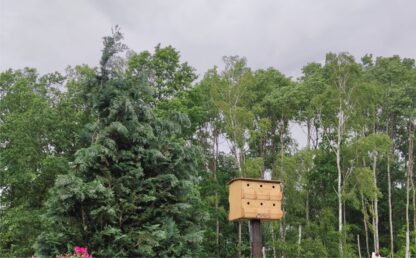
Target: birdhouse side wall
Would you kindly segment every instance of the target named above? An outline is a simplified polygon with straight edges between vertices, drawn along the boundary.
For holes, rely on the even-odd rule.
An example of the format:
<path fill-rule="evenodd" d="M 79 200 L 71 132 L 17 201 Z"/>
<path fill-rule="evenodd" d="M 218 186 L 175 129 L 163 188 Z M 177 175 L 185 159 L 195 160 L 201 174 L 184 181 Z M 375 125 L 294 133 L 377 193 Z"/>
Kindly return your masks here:
<path fill-rule="evenodd" d="M 229 194 L 229 206 L 230 204 L 229 220 L 233 220 L 241 218 L 242 214 L 241 213 L 242 208 L 241 205 L 242 198 L 241 193 L 242 193 L 241 184 L 242 186 L 241 181 L 235 181 L 230 184 L 229 189 L 230 193 Z"/>

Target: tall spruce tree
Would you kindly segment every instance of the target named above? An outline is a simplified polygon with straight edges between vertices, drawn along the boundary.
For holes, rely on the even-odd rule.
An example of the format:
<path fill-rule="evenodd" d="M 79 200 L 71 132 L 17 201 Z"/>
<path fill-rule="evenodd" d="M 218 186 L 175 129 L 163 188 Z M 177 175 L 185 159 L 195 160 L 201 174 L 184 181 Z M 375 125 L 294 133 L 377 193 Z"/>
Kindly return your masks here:
<path fill-rule="evenodd" d="M 36 246 L 37 254 L 48 256 L 66 252 L 76 245 L 88 246 L 93 255 L 109 257 L 132 256 L 155 256 L 159 257 L 188 256 L 198 254 L 203 235 L 200 225 L 206 215 L 200 209 L 201 202 L 197 188 L 197 161 L 199 156 L 197 148 L 184 141 L 180 136 L 182 126 L 190 124 L 186 117 L 174 113 L 169 120 L 158 119 L 147 101 L 152 93 L 145 80 L 132 80 L 125 76 L 123 69 L 113 67 L 113 58 L 125 47 L 121 44 L 122 34 L 116 29 L 111 37 L 104 37 L 104 49 L 100 64 L 102 69 L 94 81 L 88 81 L 85 87 L 90 89 L 90 97 L 98 117 L 94 125 L 90 130 L 90 147 L 77 150 L 73 164 L 73 172 L 66 175 L 58 176 L 47 203 L 47 212 L 43 218 L 48 229 L 39 236 Z"/>

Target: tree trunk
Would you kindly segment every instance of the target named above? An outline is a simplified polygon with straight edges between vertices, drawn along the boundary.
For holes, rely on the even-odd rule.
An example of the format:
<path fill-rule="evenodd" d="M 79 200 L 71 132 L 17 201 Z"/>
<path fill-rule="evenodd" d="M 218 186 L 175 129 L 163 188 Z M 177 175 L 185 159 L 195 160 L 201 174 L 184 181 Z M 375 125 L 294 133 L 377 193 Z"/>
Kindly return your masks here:
<path fill-rule="evenodd" d="M 314 149 L 317 149 L 318 148 L 319 140 L 319 127 L 316 121 L 315 120 L 314 118 L 314 124 L 315 134 Z"/>
<path fill-rule="evenodd" d="M 218 142 L 218 137 L 219 133 L 217 128 L 214 128 L 213 133 L 213 160 L 212 171 L 214 178 L 216 184 L 217 182 L 217 177 L 216 173 L 217 169 L 218 147 L 219 147 Z M 220 258 L 220 225 L 218 217 L 216 219 L 216 250 L 217 258 Z M 218 193 L 216 189 L 215 194 L 215 208 L 216 214 L 218 214 L 219 202 Z"/>
<path fill-rule="evenodd" d="M 365 205 L 364 201 L 364 197 L 362 193 L 361 194 L 361 200 L 362 206 L 363 220 L 365 232 L 366 248 L 367 257 L 369 257 L 369 240 L 368 233 L 367 218 L 367 214 Z"/>
<path fill-rule="evenodd" d="M 379 253 L 379 237 L 378 226 L 379 222 L 378 209 L 378 198 L 379 197 L 375 196 L 374 201 L 374 238 L 375 252 L 378 253 Z M 377 176 L 376 172 L 377 160 L 377 155 L 378 154 L 374 153 L 373 160 L 373 176 L 374 184 L 377 190 Z"/>
<path fill-rule="evenodd" d="M 279 221 L 281 222 L 280 225 L 280 237 L 282 242 L 284 243 L 285 241 L 285 224 L 284 217 Z M 284 258 L 285 257 L 285 253 L 282 248 L 281 253 L 281 258 Z M 282 208 L 283 214 L 284 212 L 284 208 Z"/>
<path fill-rule="evenodd" d="M 414 246 L 416 246 L 416 199 L 415 201 L 416 197 L 416 191 L 414 183 L 412 183 L 413 195 L 412 199 L 413 205 L 413 216 L 414 232 Z M 413 177 L 412 175 L 412 181 L 410 182 L 413 182 Z"/>
<path fill-rule="evenodd" d="M 376 248 L 376 233 L 374 229 L 375 225 L 375 217 L 374 214 L 372 218 L 373 232 L 373 250 L 376 250 L 377 246 Z M 374 210 L 374 200 L 372 200 L 372 205 Z"/>
<path fill-rule="evenodd" d="M 409 143 L 409 161 L 410 181 L 412 189 L 413 194 L 412 198 L 413 208 L 413 217 L 414 235 L 414 243 L 416 247 L 416 190 L 414 180 L 413 168 L 414 158 L 413 152 L 414 146 L 414 124 L 410 124 L 410 129 L 409 138 L 410 136 Z"/>
<path fill-rule="evenodd" d="M 273 228 L 274 223 L 272 222 L 271 224 L 270 222 L 271 228 L 272 241 L 273 247 L 272 245 L 273 254 L 273 258 L 276 258 L 276 245 L 275 241 L 276 243 L 275 239 L 274 226 Z"/>
<path fill-rule="evenodd" d="M 407 170 L 406 191 L 406 239 L 405 256 L 406 258 L 410 258 L 410 230 L 409 213 L 410 191 L 410 186 L 412 181 L 413 167 L 413 123 L 414 122 L 410 121 L 408 131 L 408 159 Z"/>
<path fill-rule="evenodd" d="M 346 219 L 346 203 L 347 202 L 343 201 L 343 225 L 346 225 L 347 224 Z M 347 233 L 348 232 L 344 231 L 344 238 L 346 241 L 347 237 Z"/>
<path fill-rule="evenodd" d="M 283 244 L 285 241 L 286 236 L 285 223 L 285 217 L 283 217 L 280 221 L 280 239 Z M 280 253 L 280 257 L 283 258 L 285 257 L 285 253 L 282 248 Z M 284 187 L 285 186 L 281 185 L 281 191 L 284 192 Z M 283 214 L 285 214 L 285 210 L 283 205 L 282 210 Z M 283 203 L 283 200 L 282 201 Z"/>
<path fill-rule="evenodd" d="M 412 178 L 411 176 L 412 180 L 411 183 L 412 181 L 413 197 L 413 216 L 414 232 L 414 244 L 416 247 L 416 191 L 413 179 L 413 175 Z"/>
<path fill-rule="evenodd" d="M 220 225 L 218 217 L 217 216 L 216 223 L 216 249 L 217 257 L 220 258 L 221 254 L 220 256 Z M 218 193 L 215 193 L 215 209 L 218 213 Z"/>
<path fill-rule="evenodd" d="M 359 234 L 357 234 L 357 246 L 359 257 L 360 258 L 361 258 L 361 254 L 360 241 Z"/>
<path fill-rule="evenodd" d="M 343 219 L 342 194 L 342 181 L 341 160 L 341 143 L 342 131 L 344 115 L 342 110 L 341 103 L 340 105 L 340 110 L 338 116 L 337 136 L 336 155 L 336 161 L 338 176 L 337 188 L 338 202 L 338 220 L 339 242 L 339 247 L 340 257 L 344 256 L 343 255 L 342 237 L 343 223 Z"/>
<path fill-rule="evenodd" d="M 311 144 L 311 122 L 309 118 L 307 120 L 307 146 L 306 146 L 309 151 Z"/>
<path fill-rule="evenodd" d="M 390 164 L 390 150 L 387 156 L 387 169 L 388 189 L 388 201 L 389 217 L 390 245 L 390 257 L 393 258 L 394 256 L 394 244 L 393 227 L 392 208 L 392 203 L 391 184 Z"/>
<path fill-rule="evenodd" d="M 306 222 L 306 226 L 309 226 L 309 194 L 307 190 L 306 192 L 306 197 L 305 210 Z"/>
<path fill-rule="evenodd" d="M 409 169 L 408 169 L 406 177 L 407 177 L 406 184 L 406 213 L 405 218 L 406 216 L 406 239 L 405 254 L 405 258 L 410 258 L 410 239 L 409 216 L 409 201 L 410 183 L 410 176 Z"/>
<path fill-rule="evenodd" d="M 248 220 L 247 222 L 249 237 L 250 247 L 251 245 L 250 252 L 250 257 L 253 257 L 253 247 L 252 249 L 253 238 L 252 229 L 251 220 Z"/>
<path fill-rule="evenodd" d="M 283 119 L 282 122 L 282 127 L 280 131 L 281 150 L 281 171 L 283 171 L 284 150 L 284 139 L 285 127 L 285 123 Z M 285 221 L 284 216 L 281 220 L 280 234 L 281 240 L 284 244 L 285 240 Z M 283 250 L 281 252 L 281 258 L 285 258 L 285 254 Z M 282 209 L 284 215 L 284 206 Z M 283 190 L 283 184 L 282 187 L 282 192 Z M 283 200 L 282 201 L 283 203 Z"/>
<path fill-rule="evenodd" d="M 282 128 L 280 130 L 280 140 L 281 150 L 280 148 L 281 156 L 281 169 L 282 169 L 283 169 L 283 165 L 284 151 L 284 137 L 285 131 L 284 127 L 284 123 L 282 120 Z M 280 170 L 282 171 L 283 171 L 283 170 Z"/>
<path fill-rule="evenodd" d="M 242 228 L 241 221 L 239 221 L 238 224 L 238 258 L 243 257 L 241 256 L 242 246 Z"/>
<path fill-rule="evenodd" d="M 299 234 L 298 232 L 298 256 L 300 256 L 301 245 L 302 233 L 302 225 L 299 225 L 298 230 Z"/>

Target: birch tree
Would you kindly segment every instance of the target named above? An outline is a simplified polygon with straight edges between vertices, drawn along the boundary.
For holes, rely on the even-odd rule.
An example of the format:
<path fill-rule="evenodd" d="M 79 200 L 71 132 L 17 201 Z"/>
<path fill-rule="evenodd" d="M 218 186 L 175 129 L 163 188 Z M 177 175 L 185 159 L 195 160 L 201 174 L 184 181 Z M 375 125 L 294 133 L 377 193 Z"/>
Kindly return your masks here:
<path fill-rule="evenodd" d="M 357 78 L 360 73 L 360 68 L 352 56 L 347 53 L 341 53 L 337 55 L 332 53 L 327 54 L 324 68 L 324 72 L 329 84 L 324 96 L 333 106 L 333 120 L 335 138 L 332 145 L 336 157 L 337 175 L 338 173 L 337 181 L 338 211 L 339 250 L 340 256 L 343 256 L 343 205 L 342 193 L 343 189 L 343 169 L 341 164 L 342 154 L 342 145 L 347 133 L 347 123 L 353 107 L 352 104 L 352 93 L 355 87 L 357 87 Z"/>

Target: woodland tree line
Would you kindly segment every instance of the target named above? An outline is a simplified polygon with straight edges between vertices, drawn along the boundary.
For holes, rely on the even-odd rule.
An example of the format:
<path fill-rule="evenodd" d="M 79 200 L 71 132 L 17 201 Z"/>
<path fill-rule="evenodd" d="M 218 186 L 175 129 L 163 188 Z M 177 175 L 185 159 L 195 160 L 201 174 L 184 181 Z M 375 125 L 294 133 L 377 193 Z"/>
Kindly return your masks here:
<path fill-rule="evenodd" d="M 123 45 L 121 32 L 116 28 L 112 35 L 105 37 L 99 68 L 82 65 L 68 68 L 64 74 L 58 72 L 41 75 L 33 68 L 2 71 L 0 75 L 0 255 L 5 256 L 48 256 L 66 253 L 76 246 L 87 246 L 93 256 L 118 257 L 134 256 L 147 257 L 246 257 L 250 255 L 249 222 L 229 222 L 227 181 L 236 177 L 261 178 L 264 169 L 271 169 L 273 178 L 282 180 L 284 195 L 284 220 L 262 223 L 263 240 L 267 257 L 368 257 L 374 250 L 384 256 L 407 257 L 416 255 L 416 193 L 414 172 L 416 112 L 416 68 L 415 59 L 366 55 L 358 61 L 348 53 L 327 53 L 324 63 L 308 63 L 302 69 L 302 76 L 295 80 L 273 68 L 253 70 L 248 66 L 245 58 L 234 56 L 224 57 L 223 69 L 213 67 L 198 79 L 195 70 L 180 58 L 179 52 L 171 46 L 156 46 L 154 51 L 134 52 Z M 306 148 L 298 149 L 290 130 L 290 124 L 300 124 L 308 134 Z M 220 152 L 222 144 L 229 147 L 230 153 Z"/>

